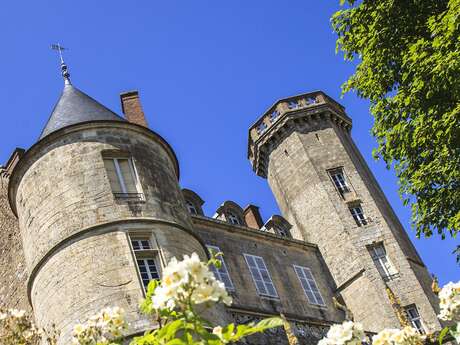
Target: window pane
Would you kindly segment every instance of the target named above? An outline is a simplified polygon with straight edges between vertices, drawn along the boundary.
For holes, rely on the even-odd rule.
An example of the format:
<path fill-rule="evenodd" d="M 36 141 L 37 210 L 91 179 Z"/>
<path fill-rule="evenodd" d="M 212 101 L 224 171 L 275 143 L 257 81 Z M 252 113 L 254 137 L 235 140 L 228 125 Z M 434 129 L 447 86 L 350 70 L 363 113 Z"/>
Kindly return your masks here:
<path fill-rule="evenodd" d="M 104 163 L 107 174 L 112 190 L 113 193 L 121 193 L 123 192 L 118 178 L 115 166 L 114 160 L 112 159 L 104 159 Z"/>
<path fill-rule="evenodd" d="M 141 243 L 137 240 L 133 240 L 131 241 L 133 249 L 136 250 L 137 250 L 141 249 L 140 244 Z"/>
<path fill-rule="evenodd" d="M 315 280 L 309 268 L 305 267 L 298 266 L 294 266 L 294 269 L 298 277 L 300 282 L 309 302 L 309 303 L 319 305 L 325 305 L 322 297 Z"/>
<path fill-rule="evenodd" d="M 137 193 L 136 182 L 134 178 L 133 169 L 131 165 L 131 161 L 127 159 L 118 159 L 118 162 L 127 193 Z"/>
<path fill-rule="evenodd" d="M 259 293 L 260 294 L 274 297 L 278 297 L 276 290 L 272 282 L 270 275 L 262 258 L 257 256 L 248 255 L 244 254 L 245 257 L 254 282 L 256 286 Z"/>
<path fill-rule="evenodd" d="M 217 279 L 224 283 L 224 284 L 227 289 L 234 289 L 226 264 L 223 257 L 219 257 L 219 259 L 221 263 L 221 267 L 218 269 L 214 266 L 212 264 L 211 269 Z M 216 246 L 207 245 L 208 250 L 211 252 L 216 253 L 221 252 L 220 248 Z"/>

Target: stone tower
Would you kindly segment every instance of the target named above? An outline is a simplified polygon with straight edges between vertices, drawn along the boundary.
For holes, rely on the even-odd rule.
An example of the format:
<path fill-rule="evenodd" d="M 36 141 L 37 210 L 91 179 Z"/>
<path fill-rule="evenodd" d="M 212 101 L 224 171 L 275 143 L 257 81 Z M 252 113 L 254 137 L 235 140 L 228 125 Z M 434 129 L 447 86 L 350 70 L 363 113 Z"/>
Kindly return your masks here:
<path fill-rule="evenodd" d="M 350 136 L 351 122 L 343 107 L 322 92 L 314 92 L 277 101 L 250 129 L 248 155 L 256 174 L 267 179 L 284 217 L 293 225 L 291 232 L 294 237 L 317 244 L 331 272 L 337 288 L 336 294 L 341 296 L 354 315 L 356 320 L 362 322 L 368 331 L 377 331 L 385 327 L 400 327 L 398 319 L 387 295 L 388 287 L 394 293 L 408 314 L 418 318 L 428 331 L 441 328 L 436 316 L 437 301 L 430 288 L 431 279 L 426 268 Z"/>
<path fill-rule="evenodd" d="M 116 305 L 125 308 L 130 326 L 128 334 L 139 333 L 152 325 L 138 313 L 138 303 L 144 292 L 143 284 L 158 274 L 164 264 L 172 257 L 194 252 L 205 258 L 205 247 L 191 229 L 192 225 L 178 182 L 179 170 L 176 156 L 167 142 L 145 126 L 145 122 L 136 91 L 122 95 L 123 109 L 137 114 L 126 114 L 127 119 L 137 119 L 138 124 L 117 115 L 75 87 L 70 82 L 67 70 L 63 68 L 65 83 L 63 91 L 38 141 L 21 156 L 9 179 L 9 200 L 11 208 L 18 217 L 28 273 L 27 292 L 38 326 L 49 328 L 52 323 L 61 331 L 60 344 L 67 344 L 75 323 L 85 321 L 104 307 Z"/>

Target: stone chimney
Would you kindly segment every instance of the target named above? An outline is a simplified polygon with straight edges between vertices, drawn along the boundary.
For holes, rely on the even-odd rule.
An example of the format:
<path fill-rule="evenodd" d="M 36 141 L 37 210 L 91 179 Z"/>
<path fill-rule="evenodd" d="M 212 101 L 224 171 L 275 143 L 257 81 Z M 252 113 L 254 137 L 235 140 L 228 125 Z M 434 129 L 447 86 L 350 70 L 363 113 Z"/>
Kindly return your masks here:
<path fill-rule="evenodd" d="M 259 229 L 263 226 L 263 222 L 259 211 L 259 207 L 258 207 L 254 205 L 248 205 L 243 211 L 243 213 L 247 226 L 255 229 Z"/>
<path fill-rule="evenodd" d="M 120 94 L 122 110 L 126 117 L 128 121 L 145 127 L 148 127 L 147 121 L 146 121 L 143 110 L 141 105 L 138 91 L 129 91 Z"/>

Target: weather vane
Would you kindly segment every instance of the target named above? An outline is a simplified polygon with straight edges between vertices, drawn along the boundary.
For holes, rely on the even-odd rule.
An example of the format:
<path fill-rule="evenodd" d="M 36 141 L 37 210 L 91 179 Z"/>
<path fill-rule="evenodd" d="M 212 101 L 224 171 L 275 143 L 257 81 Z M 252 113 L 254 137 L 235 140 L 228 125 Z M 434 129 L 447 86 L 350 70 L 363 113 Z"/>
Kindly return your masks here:
<path fill-rule="evenodd" d="M 62 52 L 65 50 L 69 50 L 68 49 L 63 47 L 58 43 L 56 44 L 52 44 L 50 48 L 59 52 L 59 54 L 61 65 L 61 73 L 64 79 L 65 83 L 66 84 L 70 84 L 70 74 L 68 70 L 68 68 L 64 61 Z"/>

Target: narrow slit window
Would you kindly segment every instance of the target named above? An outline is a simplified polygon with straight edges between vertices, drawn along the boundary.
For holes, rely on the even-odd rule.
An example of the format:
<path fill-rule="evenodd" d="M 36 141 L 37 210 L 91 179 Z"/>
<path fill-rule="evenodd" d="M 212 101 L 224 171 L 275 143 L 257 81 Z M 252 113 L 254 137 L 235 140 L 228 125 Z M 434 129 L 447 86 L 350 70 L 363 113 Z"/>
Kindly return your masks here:
<path fill-rule="evenodd" d="M 391 280 L 397 277 L 398 273 L 392 264 L 388 257 L 384 246 L 381 243 L 376 245 L 369 247 L 369 251 L 373 261 L 379 273 L 385 281 Z"/>
<path fill-rule="evenodd" d="M 138 178 L 136 172 L 132 159 L 128 158 L 104 158 L 104 163 L 107 173 L 112 190 L 115 196 L 120 197 L 140 196 L 140 191 Z"/>
<path fill-rule="evenodd" d="M 136 262 L 137 267 L 144 289 L 146 289 L 150 281 L 156 279 L 160 279 L 160 273 L 158 268 L 159 266 L 157 260 L 157 253 L 152 247 L 150 239 L 147 237 L 131 237 L 130 239 Z"/>
<path fill-rule="evenodd" d="M 310 269 L 307 267 L 305 267 L 294 265 L 294 269 L 298 278 L 299 278 L 301 284 L 307 298 L 310 304 L 321 306 L 325 306 L 324 301 L 313 276 Z"/>
<path fill-rule="evenodd" d="M 220 255 L 219 259 L 221 263 L 221 267 L 217 268 L 213 265 L 210 266 L 211 271 L 213 272 L 216 278 L 222 282 L 225 286 L 227 290 L 235 290 L 234 286 L 231 279 L 227 266 L 223 257 L 221 256 Z M 213 252 L 216 253 L 221 252 L 220 248 L 216 246 L 211 245 L 207 245 L 208 250 Z"/>
<path fill-rule="evenodd" d="M 268 270 L 262 257 L 246 254 L 244 254 L 245 259 L 249 269 L 258 293 L 259 295 L 271 297 L 278 298 L 278 295 Z"/>

